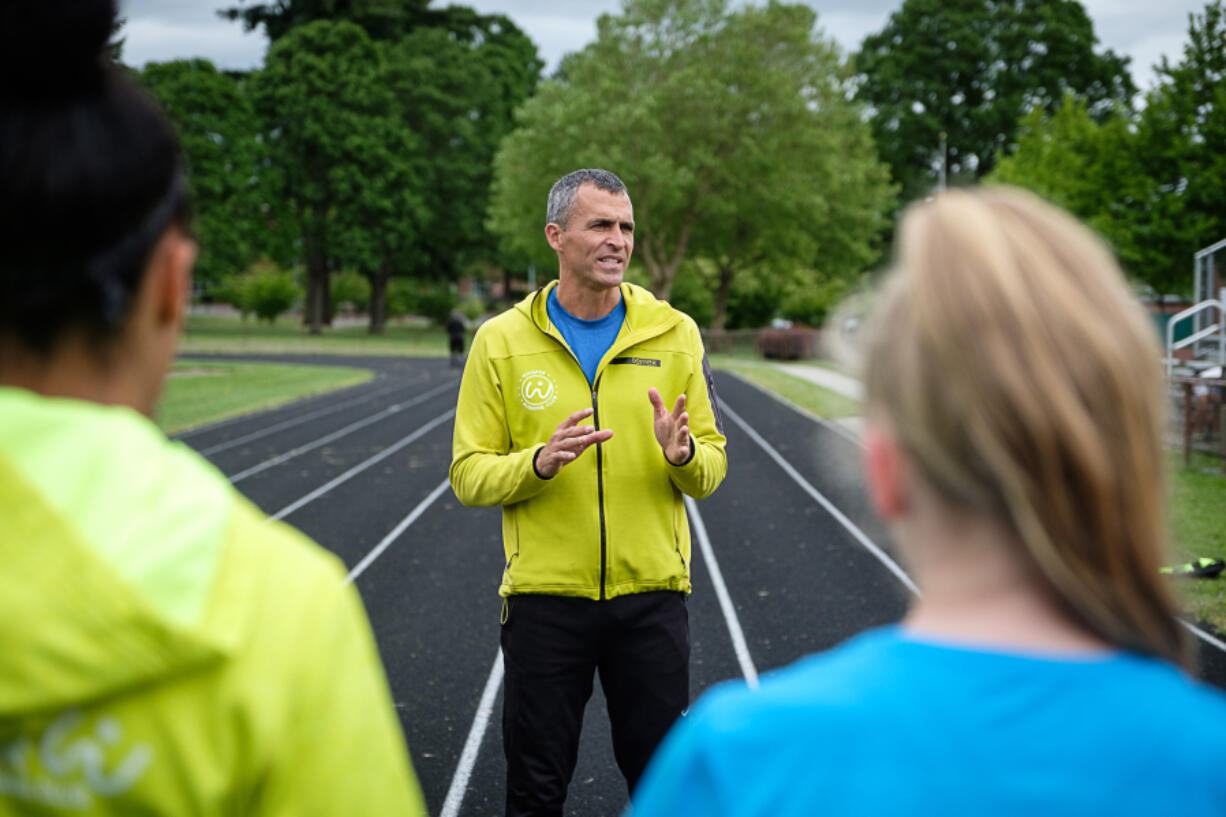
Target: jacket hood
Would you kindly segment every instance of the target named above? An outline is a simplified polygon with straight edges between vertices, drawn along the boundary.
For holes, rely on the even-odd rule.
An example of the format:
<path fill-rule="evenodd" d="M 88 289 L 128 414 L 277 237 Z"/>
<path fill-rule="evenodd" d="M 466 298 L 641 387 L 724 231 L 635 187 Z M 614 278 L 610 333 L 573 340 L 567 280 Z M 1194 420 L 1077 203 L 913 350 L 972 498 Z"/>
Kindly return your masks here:
<path fill-rule="evenodd" d="M 645 334 L 653 334 L 665 331 L 683 320 L 683 314 L 664 301 L 657 299 L 649 290 L 623 281 L 620 288 L 626 307 L 626 329 L 629 336 L 635 338 Z M 547 331 L 551 323 L 547 311 L 547 301 L 549 294 L 559 285 L 556 280 L 529 294 L 514 307 L 526 316 L 542 331 Z"/>
<path fill-rule="evenodd" d="M 129 409 L 101 406 L 74 400 L 41 397 L 20 389 L 0 388 L 0 639 L 5 657 L 0 663 L 0 719 L 80 704 L 218 661 L 233 645 L 233 636 L 206 615 L 236 503 L 236 494 L 222 476 L 185 446 L 168 441 L 152 423 Z"/>

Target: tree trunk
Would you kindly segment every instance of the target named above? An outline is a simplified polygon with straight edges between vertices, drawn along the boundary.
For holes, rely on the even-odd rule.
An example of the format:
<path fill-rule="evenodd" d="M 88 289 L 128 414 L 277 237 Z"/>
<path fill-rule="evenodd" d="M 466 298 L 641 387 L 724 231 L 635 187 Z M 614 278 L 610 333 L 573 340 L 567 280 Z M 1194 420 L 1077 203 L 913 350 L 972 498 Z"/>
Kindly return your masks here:
<path fill-rule="evenodd" d="M 387 286 L 390 275 L 390 263 L 385 260 L 381 265 L 378 271 L 370 277 L 371 283 L 371 295 L 369 311 L 369 335 L 384 335 L 387 313 Z"/>
<path fill-rule="evenodd" d="M 727 304 L 730 292 L 730 285 L 735 272 L 734 267 L 722 265 L 718 269 L 719 278 L 714 300 L 714 311 L 710 327 L 711 331 L 724 331 L 726 319 Z"/>
<path fill-rule="evenodd" d="M 328 293 L 328 271 L 323 253 L 315 249 L 311 249 L 306 253 L 307 282 L 303 321 L 309 328 L 309 333 L 313 335 L 321 335 L 325 312 L 325 298 Z"/>
<path fill-rule="evenodd" d="M 697 214 L 696 210 L 692 209 L 687 215 L 672 250 L 672 256 L 666 259 L 662 257 L 662 248 L 656 247 L 650 236 L 645 238 L 643 244 L 645 264 L 651 277 L 652 290 L 656 297 L 662 300 L 668 300 L 673 282 L 688 245 L 692 228 Z"/>

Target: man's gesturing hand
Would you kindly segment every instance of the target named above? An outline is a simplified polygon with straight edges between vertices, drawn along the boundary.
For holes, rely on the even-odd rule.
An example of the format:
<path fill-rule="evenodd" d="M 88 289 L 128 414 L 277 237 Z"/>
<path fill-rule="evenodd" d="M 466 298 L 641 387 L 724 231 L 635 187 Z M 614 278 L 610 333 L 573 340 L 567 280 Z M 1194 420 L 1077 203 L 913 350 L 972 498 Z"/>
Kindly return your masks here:
<path fill-rule="evenodd" d="M 690 458 L 690 434 L 688 426 L 688 414 L 685 410 L 686 394 L 679 395 L 672 413 L 668 412 L 658 391 L 654 387 L 649 389 L 648 395 L 654 410 L 654 427 L 655 435 L 668 461 L 674 465 L 681 465 Z"/>
<path fill-rule="evenodd" d="M 534 461 L 534 468 L 540 477 L 548 479 L 556 475 L 562 467 L 578 458 L 589 446 L 609 440 L 613 434 L 612 430 L 595 430 L 593 426 L 578 426 L 579 422 L 593 414 L 593 408 L 586 408 L 573 413 L 560 424 L 544 447 L 539 450 Z"/>

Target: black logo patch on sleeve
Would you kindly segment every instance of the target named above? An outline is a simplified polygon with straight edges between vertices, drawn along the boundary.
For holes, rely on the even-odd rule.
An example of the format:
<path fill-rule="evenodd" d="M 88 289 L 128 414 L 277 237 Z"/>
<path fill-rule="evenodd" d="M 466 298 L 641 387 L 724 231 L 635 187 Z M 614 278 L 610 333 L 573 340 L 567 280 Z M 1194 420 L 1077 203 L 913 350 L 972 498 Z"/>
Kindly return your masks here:
<path fill-rule="evenodd" d="M 610 361 L 610 365 L 633 365 L 659 368 L 662 362 L 658 359 L 639 357 L 619 357 Z"/>

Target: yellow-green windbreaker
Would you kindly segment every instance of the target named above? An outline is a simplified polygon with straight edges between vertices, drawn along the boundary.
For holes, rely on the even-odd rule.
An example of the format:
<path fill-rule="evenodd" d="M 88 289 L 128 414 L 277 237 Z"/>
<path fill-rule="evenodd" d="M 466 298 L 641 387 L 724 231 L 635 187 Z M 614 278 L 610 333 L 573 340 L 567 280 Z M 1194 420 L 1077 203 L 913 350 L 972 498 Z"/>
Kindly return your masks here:
<path fill-rule="evenodd" d="M 271 524 L 206 462 L 131 410 L 43 397 L 16 388 L 0 388 L 0 815 L 336 816 L 426 814 L 365 614 L 340 562 L 285 524 Z"/>
<path fill-rule="evenodd" d="M 726 474 L 725 441 L 699 331 L 691 318 L 630 283 L 620 285 L 627 313 L 621 332 L 599 364 L 591 387 L 575 356 L 547 315 L 546 302 L 554 283 L 484 324 L 477 332 L 464 373 L 457 408 L 450 479 L 458 499 L 467 506 L 502 506 L 505 565 L 500 594 L 548 594 L 600 599 L 653 590 L 690 591 L 690 535 L 682 494 L 701 499 L 714 492 Z M 610 440 L 585 452 L 548 481 L 537 476 L 532 461 L 562 421 L 575 411 L 591 406 L 596 412 L 585 423 L 615 432 Z M 650 387 L 656 387 L 670 411 L 680 393 L 686 394 L 693 456 L 681 467 L 668 464 L 654 435 Z"/>

